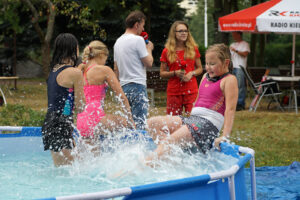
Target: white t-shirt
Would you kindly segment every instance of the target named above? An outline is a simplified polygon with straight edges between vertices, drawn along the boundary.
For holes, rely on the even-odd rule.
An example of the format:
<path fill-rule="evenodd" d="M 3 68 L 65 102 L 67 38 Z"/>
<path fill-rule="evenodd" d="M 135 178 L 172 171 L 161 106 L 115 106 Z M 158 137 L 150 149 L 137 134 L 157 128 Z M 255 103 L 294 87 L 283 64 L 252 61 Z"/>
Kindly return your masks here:
<path fill-rule="evenodd" d="M 149 55 L 147 51 L 146 46 L 144 39 L 140 36 L 132 34 L 124 34 L 118 38 L 114 46 L 114 60 L 117 64 L 119 73 L 119 78 L 121 86 L 122 86 L 131 82 L 141 84 L 146 86 L 146 68 L 142 63 L 141 59 Z"/>
<path fill-rule="evenodd" d="M 247 66 L 247 55 L 246 57 L 242 56 L 235 52 L 231 51 L 231 59 L 233 64 L 233 68 L 240 68 L 239 65 L 243 66 L 245 69 Z M 247 51 L 248 52 L 250 53 L 250 49 L 249 44 L 245 41 L 241 41 L 239 42 L 235 42 L 230 45 L 230 47 L 232 47 L 238 51 L 243 52 Z"/>

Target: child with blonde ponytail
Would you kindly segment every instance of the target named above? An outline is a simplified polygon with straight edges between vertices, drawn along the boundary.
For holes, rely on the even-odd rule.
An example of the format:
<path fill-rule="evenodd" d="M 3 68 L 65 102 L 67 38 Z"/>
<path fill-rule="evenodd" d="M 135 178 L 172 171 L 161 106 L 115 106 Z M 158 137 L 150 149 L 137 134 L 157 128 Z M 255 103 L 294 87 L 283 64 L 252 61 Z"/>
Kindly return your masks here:
<path fill-rule="evenodd" d="M 81 135 L 88 138 L 95 139 L 95 136 L 107 133 L 107 131 L 112 132 L 125 127 L 129 127 L 134 128 L 134 124 L 128 101 L 113 71 L 110 67 L 105 65 L 109 52 L 105 44 L 97 40 L 92 42 L 87 46 L 86 46 L 83 52 L 83 63 L 78 67 L 82 70 L 84 78 L 84 92 L 86 99 L 86 106 L 84 111 L 77 116 L 77 127 Z M 106 94 L 105 95 L 107 87 L 110 87 L 121 102 L 125 115 L 127 115 L 127 119 L 118 115 L 106 114 L 103 108 L 103 105 Z"/>

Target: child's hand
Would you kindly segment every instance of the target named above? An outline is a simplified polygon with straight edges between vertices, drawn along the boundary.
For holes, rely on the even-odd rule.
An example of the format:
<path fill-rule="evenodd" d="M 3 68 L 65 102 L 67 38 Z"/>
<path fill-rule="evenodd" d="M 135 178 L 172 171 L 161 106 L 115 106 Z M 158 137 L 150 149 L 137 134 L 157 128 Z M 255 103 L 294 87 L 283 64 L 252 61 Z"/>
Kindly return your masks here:
<path fill-rule="evenodd" d="M 223 136 L 216 138 L 214 141 L 214 145 L 217 149 L 221 150 L 220 147 L 220 143 L 223 142 L 230 142 L 229 139 L 224 136 Z"/>

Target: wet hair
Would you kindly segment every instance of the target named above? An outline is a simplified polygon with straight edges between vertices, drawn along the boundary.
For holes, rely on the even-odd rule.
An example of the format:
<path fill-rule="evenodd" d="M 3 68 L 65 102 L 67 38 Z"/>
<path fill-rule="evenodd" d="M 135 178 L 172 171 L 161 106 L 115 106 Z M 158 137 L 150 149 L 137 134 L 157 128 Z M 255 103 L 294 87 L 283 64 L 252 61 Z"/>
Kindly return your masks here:
<path fill-rule="evenodd" d="M 184 21 L 175 21 L 170 28 L 168 38 L 166 43 L 164 47 L 168 49 L 167 55 L 168 59 L 170 62 L 171 63 L 175 62 L 177 58 L 176 51 L 176 27 L 181 24 L 186 26 L 187 30 L 189 31 L 189 28 L 188 24 Z M 195 55 L 195 47 L 197 47 L 197 45 L 194 39 L 190 33 L 191 32 L 189 32 L 185 44 L 185 51 L 184 58 L 187 59 L 194 59 Z"/>
<path fill-rule="evenodd" d="M 82 55 L 84 67 L 81 69 L 84 71 L 87 65 L 88 61 L 89 60 L 99 56 L 101 57 L 103 55 L 107 56 L 109 55 L 109 51 L 107 47 L 103 42 L 96 40 L 91 42 L 86 46 L 83 51 L 83 55 Z"/>
<path fill-rule="evenodd" d="M 218 58 L 220 59 L 222 63 L 225 63 L 225 60 L 228 59 L 230 60 L 229 67 L 228 65 L 229 72 L 233 72 L 232 71 L 231 54 L 228 46 L 223 43 L 219 43 L 221 44 L 216 44 L 209 46 L 207 50 L 206 49 L 206 54 L 210 52 L 212 52 L 216 53 Z"/>
<path fill-rule="evenodd" d="M 127 17 L 125 21 L 125 27 L 128 28 L 133 28 L 133 27 L 136 22 L 141 23 L 143 19 L 145 21 L 146 21 L 146 17 L 143 12 L 136 10 L 138 11 L 134 11 L 130 13 Z"/>
<path fill-rule="evenodd" d="M 55 40 L 53 54 L 52 59 L 50 64 L 50 68 L 53 69 L 54 66 L 58 64 L 65 64 L 63 63 L 67 61 L 65 60 L 72 61 L 73 65 L 74 68 L 75 66 L 78 58 L 77 55 L 78 41 L 74 35 L 69 33 L 62 33 L 58 35 Z"/>

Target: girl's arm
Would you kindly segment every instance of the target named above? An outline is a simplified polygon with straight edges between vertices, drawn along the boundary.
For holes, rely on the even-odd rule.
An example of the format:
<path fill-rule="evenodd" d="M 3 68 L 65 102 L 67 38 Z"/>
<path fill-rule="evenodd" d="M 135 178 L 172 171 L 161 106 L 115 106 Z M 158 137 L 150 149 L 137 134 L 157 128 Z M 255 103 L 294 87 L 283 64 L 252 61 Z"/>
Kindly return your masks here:
<path fill-rule="evenodd" d="M 228 76 L 229 77 L 224 78 L 224 87 L 223 92 L 224 90 L 226 109 L 224 115 L 224 124 L 222 133 L 219 138 L 215 138 L 215 146 L 219 147 L 219 143 L 226 140 L 226 137 L 229 137 L 231 133 L 234 121 L 234 119 L 236 108 L 238 96 L 238 86 L 236 77 L 232 75 Z"/>
<path fill-rule="evenodd" d="M 199 88 L 200 88 L 201 85 L 203 80 L 206 75 L 206 72 L 202 77 L 202 78 L 199 84 Z M 197 97 L 193 104 L 193 108 L 198 99 L 199 95 L 199 89 L 198 90 Z"/>
<path fill-rule="evenodd" d="M 83 87 L 84 87 L 84 79 L 81 70 L 77 68 L 76 68 L 73 70 L 72 77 L 74 87 L 75 105 L 77 112 L 77 113 L 81 113 L 84 109 L 85 105 L 85 99 Z"/>
<path fill-rule="evenodd" d="M 121 100 L 124 106 L 121 107 L 124 108 L 125 113 L 128 115 L 128 120 L 131 121 L 133 126 L 135 126 L 135 124 L 133 120 L 130 106 L 127 98 L 124 93 L 118 80 L 115 74 L 110 67 L 105 66 L 106 81 L 111 88 L 114 92 L 116 96 L 120 97 Z"/>

